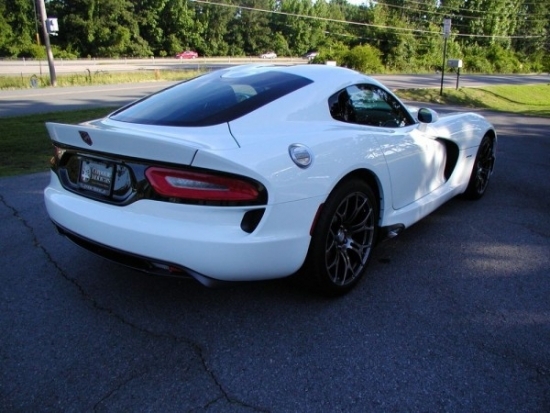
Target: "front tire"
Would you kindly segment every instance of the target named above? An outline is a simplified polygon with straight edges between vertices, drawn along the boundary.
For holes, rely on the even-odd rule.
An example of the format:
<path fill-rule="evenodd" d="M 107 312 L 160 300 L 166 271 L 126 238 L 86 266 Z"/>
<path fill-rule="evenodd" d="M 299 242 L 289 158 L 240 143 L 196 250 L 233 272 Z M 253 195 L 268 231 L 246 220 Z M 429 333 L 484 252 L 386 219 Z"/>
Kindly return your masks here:
<path fill-rule="evenodd" d="M 481 198 L 485 193 L 493 170 L 495 158 L 494 149 L 494 140 L 489 136 L 485 134 L 479 146 L 469 183 L 464 195 L 467 199 L 476 200 Z"/>
<path fill-rule="evenodd" d="M 367 266 L 376 238 L 378 223 L 378 204 L 375 194 L 365 182 L 355 179 L 343 183 L 337 187 L 329 197 L 323 206 L 313 232 L 308 254 L 301 272 L 302 277 L 309 286 L 329 296 L 335 296 L 343 294 L 352 289 L 365 274 Z"/>

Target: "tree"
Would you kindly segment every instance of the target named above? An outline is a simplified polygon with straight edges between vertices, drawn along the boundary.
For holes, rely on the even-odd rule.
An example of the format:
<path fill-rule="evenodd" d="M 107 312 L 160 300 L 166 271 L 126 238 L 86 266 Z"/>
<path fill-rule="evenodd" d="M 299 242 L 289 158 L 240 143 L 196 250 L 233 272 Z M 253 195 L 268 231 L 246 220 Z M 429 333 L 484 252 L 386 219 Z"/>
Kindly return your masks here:
<path fill-rule="evenodd" d="M 452 35 L 447 44 L 449 57 L 464 59 L 466 71 L 541 71 L 550 69 L 550 0 L 396 0 L 366 1 L 359 5 L 346 0 L 217 0 L 213 2 L 199 2 L 191 0 L 46 0 L 48 16 L 58 18 L 60 26 L 59 36 L 50 38 L 55 53 L 65 57 L 169 56 L 186 49 L 192 49 L 205 56 L 227 55 L 231 56 L 256 55 L 271 50 L 282 56 L 300 55 L 313 50 L 320 52 L 316 61 L 336 60 L 341 63 L 345 58 L 355 61 L 360 57 L 348 53 L 357 46 L 367 45 L 379 51 L 382 64 L 391 70 L 414 72 L 440 67 L 443 45 L 442 24 L 445 17 L 452 18 Z M 37 44 L 34 0 L 0 0 L 0 55 L 12 57 L 41 57 L 45 49 Z"/>
<path fill-rule="evenodd" d="M 230 45 L 230 51 L 234 54 L 257 55 L 263 52 L 274 49 L 272 38 L 272 32 L 269 23 L 269 14 L 259 10 L 274 10 L 275 5 L 274 2 L 269 1 L 270 8 L 266 8 L 266 1 L 254 0 L 239 1 L 241 8 L 237 8 L 229 27 L 228 35 L 226 40 Z M 280 51 L 276 50 L 274 51 L 280 53 Z"/>
<path fill-rule="evenodd" d="M 91 56 L 111 57 L 132 56 L 142 56 L 153 55 L 147 43 L 140 35 L 139 22 L 136 18 L 133 3 L 128 0 L 52 0 L 49 5 L 57 15 L 61 22 L 58 41 L 66 47 L 79 50 L 81 54 Z"/>
<path fill-rule="evenodd" d="M 36 27 L 37 22 L 35 18 L 33 2 L 28 0 L 5 0 L 0 5 L 0 55 L 5 55 L 13 57 L 34 57 L 37 52 L 35 33 L 37 32 Z"/>
<path fill-rule="evenodd" d="M 151 49 L 154 54 L 162 56 L 166 55 L 166 51 L 163 50 L 163 44 L 165 36 L 165 33 L 161 17 L 162 13 L 168 2 L 168 0 L 136 0 L 133 2 L 137 21 L 140 29 L 141 36 Z"/>
<path fill-rule="evenodd" d="M 196 48 L 201 51 L 204 56 L 223 56 L 229 54 L 229 46 L 225 39 L 228 33 L 229 22 L 233 19 L 236 9 L 232 7 L 197 3 L 195 10 L 196 21 L 202 29 L 203 35 L 196 45 Z M 224 4 L 231 4 L 226 0 L 218 2 Z"/>
<path fill-rule="evenodd" d="M 469 0 L 462 5 L 461 12 L 462 16 L 461 27 L 461 34 L 465 34 L 470 36 L 465 41 L 469 43 L 476 43 L 482 45 L 490 45 L 499 42 L 505 47 L 509 47 L 510 41 L 506 38 L 515 32 L 515 25 L 519 2 L 513 2 L 511 3 L 507 0 Z"/>
<path fill-rule="evenodd" d="M 550 52 L 550 0 L 537 2 L 523 0 L 520 4 L 517 17 L 516 34 L 520 37 L 513 39 L 512 44 L 515 50 L 524 56 L 537 56 L 540 64 L 545 53 Z"/>
<path fill-rule="evenodd" d="M 4 3 L 0 3 L 0 55 L 11 55 L 10 46 L 12 42 L 13 34 L 10 22 L 7 21 L 6 17 L 6 6 Z"/>

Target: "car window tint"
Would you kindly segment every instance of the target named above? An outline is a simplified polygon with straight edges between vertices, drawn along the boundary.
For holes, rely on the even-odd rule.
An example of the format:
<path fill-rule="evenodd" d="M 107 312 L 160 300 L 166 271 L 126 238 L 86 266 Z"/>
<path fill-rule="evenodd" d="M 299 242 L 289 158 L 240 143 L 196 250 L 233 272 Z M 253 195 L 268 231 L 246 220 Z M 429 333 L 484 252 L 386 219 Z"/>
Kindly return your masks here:
<path fill-rule="evenodd" d="M 329 98 L 329 108 L 332 117 L 340 121 L 365 125 L 383 127 L 403 127 L 414 123 L 414 120 L 408 112 L 394 96 L 378 86 L 365 84 L 351 86 L 335 94 Z"/>
<path fill-rule="evenodd" d="M 222 77 L 222 71 L 217 71 L 178 84 L 134 103 L 114 113 L 111 118 L 118 121 L 141 124 L 146 124 L 170 126 L 207 126 L 231 121 L 255 110 L 283 96 L 311 83 L 310 79 L 287 73 L 271 71 L 236 77 Z"/>
<path fill-rule="evenodd" d="M 329 107 L 331 115 L 334 119 L 346 122 L 354 123 L 356 121 L 354 112 L 351 100 L 349 95 L 346 89 L 345 89 L 333 95 L 329 99 Z"/>

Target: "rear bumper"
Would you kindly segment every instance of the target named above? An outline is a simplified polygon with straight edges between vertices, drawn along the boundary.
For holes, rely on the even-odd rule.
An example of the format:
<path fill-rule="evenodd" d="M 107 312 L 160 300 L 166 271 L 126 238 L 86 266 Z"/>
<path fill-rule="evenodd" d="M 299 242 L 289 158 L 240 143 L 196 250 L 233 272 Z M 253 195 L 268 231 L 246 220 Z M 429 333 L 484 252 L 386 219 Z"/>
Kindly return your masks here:
<path fill-rule="evenodd" d="M 255 207 L 213 207 L 178 204 L 147 200 L 140 200 L 126 206 L 109 205 L 77 195 L 64 189 L 56 176 L 52 172 L 50 185 L 44 191 L 46 208 L 53 222 L 59 227 L 60 231 L 79 244 L 106 257 L 130 266 L 147 271 L 152 263 L 184 270 L 204 284 L 217 281 L 247 281 L 285 277 L 296 272 L 302 265 L 308 250 L 310 240 L 309 231 L 320 201 L 319 199 L 308 199 L 271 206 L 267 206 L 262 220 L 254 232 L 248 234 L 242 230 L 240 225 L 244 214 Z"/>
<path fill-rule="evenodd" d="M 65 236 L 79 246 L 97 255 L 109 260 L 136 270 L 155 275 L 178 277 L 186 277 L 195 279 L 205 286 L 213 288 L 222 286 L 227 284 L 227 282 L 213 279 L 185 268 L 182 268 L 173 263 L 162 262 L 146 257 L 140 256 L 123 251 L 118 250 L 96 242 L 88 240 L 62 227 L 54 222 L 56 228 L 60 234 Z"/>

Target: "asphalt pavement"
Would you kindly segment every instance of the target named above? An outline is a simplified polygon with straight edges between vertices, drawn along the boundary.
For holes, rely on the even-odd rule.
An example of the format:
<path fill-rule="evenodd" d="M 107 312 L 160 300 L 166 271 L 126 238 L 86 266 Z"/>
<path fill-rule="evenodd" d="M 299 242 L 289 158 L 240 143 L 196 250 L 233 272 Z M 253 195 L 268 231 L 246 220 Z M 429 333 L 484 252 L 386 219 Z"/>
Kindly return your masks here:
<path fill-rule="evenodd" d="M 485 197 L 478 201 L 454 199 L 395 239 L 383 243 L 375 250 L 368 276 L 349 295 L 331 300 L 312 295 L 286 280 L 235 285 L 224 289 L 207 289 L 192 281 L 153 277 L 113 264 L 77 247 L 56 233 L 44 209 L 42 191 L 49 181 L 47 173 L 0 179 L 0 280 L 0 412 L 110 412 L 117 411 L 176 412 L 550 412 L 550 139 L 548 135 L 550 120 L 483 112 L 496 126 L 499 133 L 496 170 Z"/>

